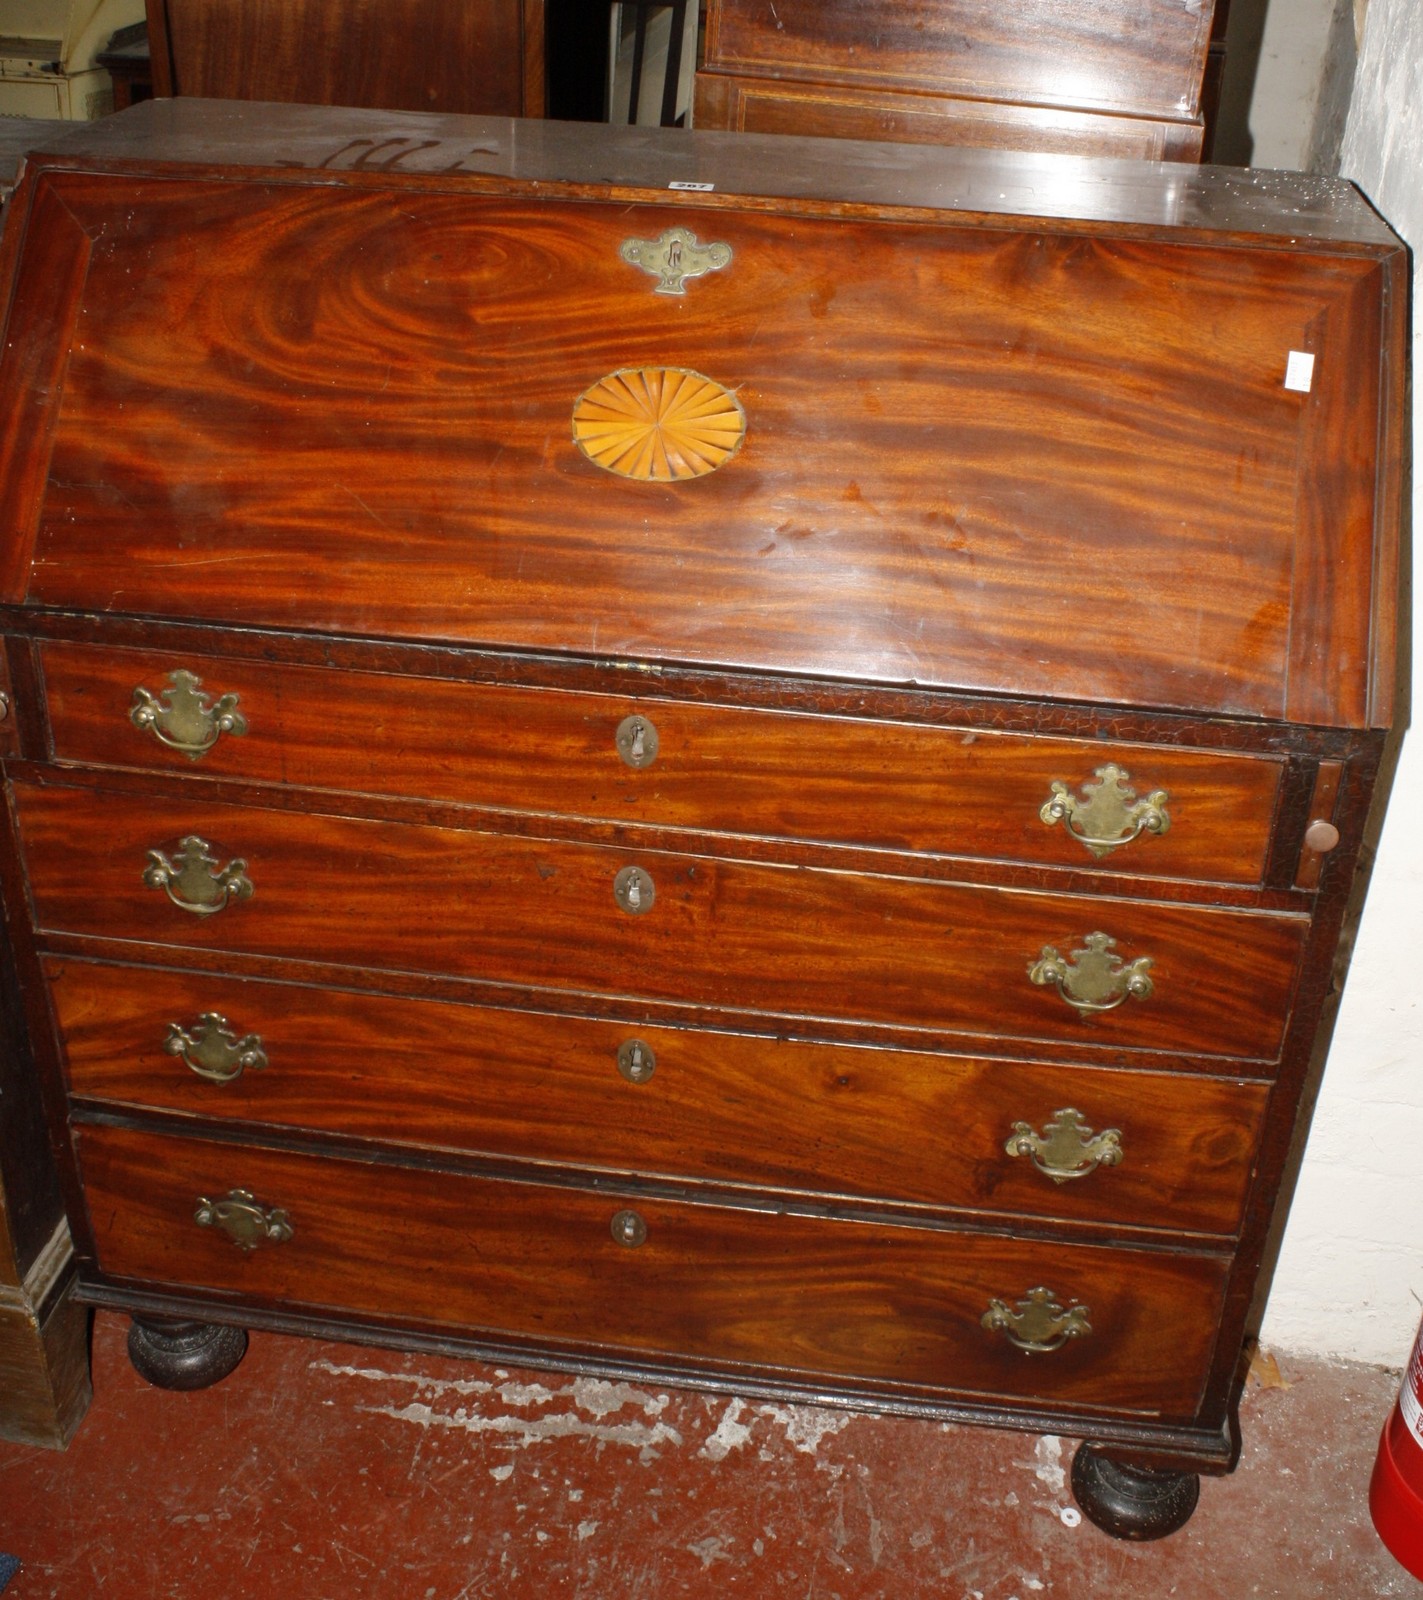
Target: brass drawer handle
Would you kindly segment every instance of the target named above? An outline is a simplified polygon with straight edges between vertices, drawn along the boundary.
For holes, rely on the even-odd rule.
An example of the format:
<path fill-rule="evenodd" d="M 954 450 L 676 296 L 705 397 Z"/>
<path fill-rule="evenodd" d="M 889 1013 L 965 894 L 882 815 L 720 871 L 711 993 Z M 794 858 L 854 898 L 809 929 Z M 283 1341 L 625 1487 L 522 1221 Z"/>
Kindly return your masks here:
<path fill-rule="evenodd" d="M 194 1073 L 214 1083 L 228 1083 L 241 1076 L 244 1070 L 262 1070 L 269 1064 L 260 1036 L 254 1033 L 239 1037 L 221 1014 L 202 1013 L 190 1031 L 177 1023 L 169 1023 L 163 1049 L 169 1054 L 179 1057 Z"/>
<path fill-rule="evenodd" d="M 129 715 L 134 727 L 151 732 L 164 745 L 180 751 L 196 761 L 216 744 L 224 732 L 238 738 L 247 732 L 247 721 L 237 709 L 239 696 L 232 692 L 212 699 L 199 693 L 202 681 L 191 672 L 180 668 L 169 675 L 170 687 L 157 696 L 142 686 L 135 687 Z"/>
<path fill-rule="evenodd" d="M 1166 808 L 1168 791 L 1157 790 L 1141 801 L 1127 782 L 1130 773 L 1112 763 L 1096 769 L 1097 782 L 1083 782 L 1079 796 L 1070 795 L 1066 784 L 1057 780 L 1050 784 L 1051 796 L 1040 809 L 1041 820 L 1050 827 L 1061 821 L 1068 832 L 1098 858 L 1131 842 L 1143 832 L 1160 835 L 1169 830 L 1170 818 Z"/>
<path fill-rule="evenodd" d="M 651 1048 L 642 1040 L 634 1038 L 624 1041 L 619 1047 L 617 1053 L 618 1071 L 624 1079 L 634 1084 L 644 1084 L 652 1077 L 656 1067 L 656 1058 Z"/>
<path fill-rule="evenodd" d="M 1045 946 L 1039 958 L 1029 966 L 1028 974 L 1034 985 L 1055 987 L 1063 999 L 1084 1015 L 1112 1010 L 1131 998 L 1144 1000 L 1152 995 L 1154 986 L 1148 972 L 1154 963 L 1150 957 L 1141 957 L 1129 963 L 1113 953 L 1116 942 L 1105 933 L 1095 932 L 1086 936 L 1084 948 L 1072 951 L 1070 958 L 1064 958 L 1054 946 Z"/>
<path fill-rule="evenodd" d="M 293 1238 L 294 1229 L 287 1212 L 280 1208 L 263 1208 L 249 1190 L 234 1188 L 224 1197 L 216 1201 L 200 1198 L 193 1220 L 200 1226 L 216 1228 L 246 1253 L 263 1243 L 284 1243 Z"/>
<path fill-rule="evenodd" d="M 617 1212 L 611 1220 L 610 1229 L 612 1236 L 616 1242 L 628 1248 L 637 1248 L 646 1241 L 648 1234 L 647 1226 L 643 1218 L 634 1210 L 624 1209 Z"/>
<path fill-rule="evenodd" d="M 650 766 L 656 759 L 659 747 L 657 730 L 648 718 L 638 715 L 630 715 L 621 721 L 615 733 L 615 745 L 621 759 L 630 767 L 640 770 Z"/>
<path fill-rule="evenodd" d="M 991 1332 L 1002 1331 L 1012 1344 L 1028 1352 L 1047 1353 L 1060 1349 L 1071 1340 L 1092 1333 L 1089 1307 L 1076 1304 L 1064 1309 L 1051 1289 L 1040 1286 L 1031 1289 L 1012 1309 L 1003 1300 L 993 1299 L 981 1320 L 982 1327 Z"/>
<path fill-rule="evenodd" d="M 1016 1122 L 1004 1148 L 1010 1156 L 1028 1155 L 1037 1169 L 1058 1184 L 1087 1176 L 1098 1168 L 1118 1165 L 1124 1158 L 1120 1129 L 1111 1129 L 1095 1134 L 1075 1108 L 1064 1108 L 1055 1111 L 1040 1136 L 1025 1120 Z"/>
<path fill-rule="evenodd" d="M 148 851 L 149 864 L 142 874 L 145 885 L 162 889 L 175 906 L 199 916 L 208 916 L 223 910 L 229 903 L 251 898 L 255 888 L 246 874 L 246 860 L 234 859 L 222 867 L 211 853 L 212 847 L 201 836 L 191 835 L 180 840 L 178 856 L 173 861 L 157 849 Z"/>
<path fill-rule="evenodd" d="M 615 900 L 621 909 L 632 915 L 641 915 L 651 910 L 656 898 L 655 886 L 649 874 L 640 867 L 631 866 L 623 868 L 616 874 L 613 887 Z"/>

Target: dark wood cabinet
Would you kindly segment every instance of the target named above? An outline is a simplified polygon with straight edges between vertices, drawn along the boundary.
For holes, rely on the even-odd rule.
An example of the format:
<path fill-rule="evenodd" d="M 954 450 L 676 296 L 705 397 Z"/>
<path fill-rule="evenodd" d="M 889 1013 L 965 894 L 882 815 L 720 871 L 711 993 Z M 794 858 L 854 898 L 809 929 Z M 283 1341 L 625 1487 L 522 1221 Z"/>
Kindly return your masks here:
<path fill-rule="evenodd" d="M 241 1356 L 233 1326 L 315 1330 L 534 1363 L 1048 1429 L 1084 1439 L 1077 1486 L 1089 1514 L 1134 1537 L 1161 1534 L 1189 1514 L 1195 1473 L 1231 1467 L 1234 1408 L 1329 1012 L 1347 900 L 1394 713 L 1405 253 L 1347 184 L 980 152 L 271 108 L 170 101 L 73 133 L 30 164 L 5 241 L 9 318 L 0 375 L 7 838 L 3 870 L 21 995 L 88 1300 L 134 1311 L 141 1368 L 174 1385 L 209 1381 Z"/>
<path fill-rule="evenodd" d="M 146 0 L 154 90 L 161 96 L 180 95 L 434 112 L 542 116 L 545 108 L 545 0 Z"/>
<path fill-rule="evenodd" d="M 707 0 L 706 50 L 696 89 L 695 118 L 702 128 L 1190 161 L 1201 159 L 1204 128 L 1203 92 L 1212 37 L 1212 5 L 1165 0 L 1024 0 L 1007 7 L 989 0 Z"/>

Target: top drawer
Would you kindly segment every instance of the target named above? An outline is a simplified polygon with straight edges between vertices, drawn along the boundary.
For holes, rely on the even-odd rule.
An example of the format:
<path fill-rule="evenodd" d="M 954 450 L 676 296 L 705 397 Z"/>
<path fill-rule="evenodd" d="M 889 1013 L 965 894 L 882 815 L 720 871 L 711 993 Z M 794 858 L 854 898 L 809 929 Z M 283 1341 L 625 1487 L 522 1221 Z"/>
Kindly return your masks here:
<path fill-rule="evenodd" d="M 441 800 L 515 811 L 944 855 L 983 857 L 1249 885 L 1262 878 L 1281 770 L 1279 760 L 1163 747 L 1027 737 L 939 727 L 362 673 L 47 643 L 42 652 L 55 755 L 62 761 Z M 230 707 L 243 731 L 222 731 L 221 712 Z M 1045 822 L 1042 809 L 1055 801 L 1066 815 Z M 1100 775 L 1111 764 L 1122 774 L 1120 782 Z"/>

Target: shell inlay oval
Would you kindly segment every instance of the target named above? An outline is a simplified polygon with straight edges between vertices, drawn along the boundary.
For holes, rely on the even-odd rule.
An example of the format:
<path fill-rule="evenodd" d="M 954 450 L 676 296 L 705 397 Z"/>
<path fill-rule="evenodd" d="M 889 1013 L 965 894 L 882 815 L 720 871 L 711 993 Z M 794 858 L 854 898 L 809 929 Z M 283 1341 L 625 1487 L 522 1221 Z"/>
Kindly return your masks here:
<path fill-rule="evenodd" d="M 746 415 L 738 399 L 721 384 L 697 372 L 679 368 L 647 367 L 616 370 L 581 394 L 573 409 L 573 438 L 580 451 L 593 463 L 619 476 L 650 483 L 683 481 L 713 473 L 735 454 L 745 434 Z"/>

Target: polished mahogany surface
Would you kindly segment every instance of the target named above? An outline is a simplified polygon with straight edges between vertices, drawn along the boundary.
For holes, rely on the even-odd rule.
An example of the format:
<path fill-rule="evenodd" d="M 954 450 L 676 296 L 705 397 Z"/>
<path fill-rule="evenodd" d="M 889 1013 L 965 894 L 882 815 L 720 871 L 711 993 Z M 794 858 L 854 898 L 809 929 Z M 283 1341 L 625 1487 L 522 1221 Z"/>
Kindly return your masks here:
<path fill-rule="evenodd" d="M 149 614 L 617 655 L 1346 724 L 1382 717 L 1392 652 L 1390 571 L 1368 559 L 1338 561 L 1340 540 L 1369 551 L 1387 514 L 1369 452 L 1390 394 L 1383 309 L 1396 252 L 1253 249 L 1234 238 L 1186 252 L 1100 233 L 769 214 L 671 195 L 608 206 L 585 195 L 519 200 L 354 183 L 152 182 L 119 191 L 104 178 L 56 171 L 36 180 L 32 204 L 57 220 L 17 281 L 17 317 L 35 332 L 5 356 L 9 372 L 53 359 L 59 330 L 82 329 L 58 388 L 35 389 L 15 428 L 44 430 L 49 460 L 12 450 L 0 466 L 33 554 L 14 543 L 6 592 L 47 607 L 121 610 L 137 563 Z M 743 448 L 721 469 L 686 486 L 618 480 L 582 455 L 570 434 L 573 403 L 605 374 L 655 364 L 706 374 L 735 394 L 746 416 Z M 664 295 L 620 254 L 627 238 L 655 238 L 674 223 L 731 248 L 737 265 Z M 1295 359 L 1313 360 L 1308 394 L 1287 384 Z"/>
<path fill-rule="evenodd" d="M 5 838 L 0 875 L 15 943 L 13 971 L 89 1298 L 153 1318 L 313 1329 L 792 1397 L 820 1396 L 1088 1435 L 1142 1465 L 1228 1470 L 1240 1354 L 1257 1326 L 1291 1161 L 1306 1125 L 1349 895 L 1393 710 L 1404 370 L 1404 251 L 1347 185 L 1109 161 L 174 101 L 55 137 L 30 163 L 3 246 L 9 315 L 0 367 Z"/>
<path fill-rule="evenodd" d="M 543 112 L 544 0 L 464 0 L 454 5 L 437 0 L 147 0 L 156 93 L 160 95 L 197 95 L 217 98 L 460 113 L 537 116 Z"/>
<path fill-rule="evenodd" d="M 1172 0 L 1028 0 L 1009 8 L 978 0 L 708 0 L 704 69 L 698 74 L 697 123 L 704 127 L 835 136 L 1199 160 L 1202 141 L 1201 97 L 1213 6 Z"/>
<path fill-rule="evenodd" d="M 165 689 L 175 672 L 198 672 L 210 693 L 238 694 L 248 726 L 241 742 L 221 741 L 202 759 L 201 776 L 321 789 L 343 789 L 469 804 L 515 813 L 546 813 L 757 838 L 782 838 L 928 855 L 1004 858 L 1074 870 L 1084 866 L 1083 846 L 1066 828 L 1045 826 L 1040 811 L 1056 783 L 1090 782 L 1102 759 L 1099 741 L 1017 736 L 970 727 L 941 727 L 626 697 L 347 672 L 142 651 L 110 651 L 52 642 L 41 653 L 56 759 L 66 763 L 194 774 L 194 762 L 136 729 L 128 716 L 136 688 Z M 1112 872 L 1260 885 L 1284 768 L 1280 759 L 1122 742 L 1112 752 L 1142 793 L 1167 790 L 1176 823 L 1155 842 L 1150 856 L 1113 855 Z M 645 767 L 630 767 L 617 750 L 617 731 L 628 718 L 641 718 L 657 742 L 655 759 Z M 400 732 L 398 742 L 370 740 L 371 723 Z M 450 726 L 463 730 L 460 745 L 450 748 Z"/>
<path fill-rule="evenodd" d="M 507 1182 L 228 1146 L 117 1129 L 85 1129 L 79 1153 L 96 1222 L 100 1265 L 113 1278 L 207 1285 L 229 1294 L 388 1316 L 394 1306 L 408 1321 L 607 1352 L 708 1361 L 724 1371 L 742 1368 L 829 1375 L 851 1372 L 890 1387 L 943 1389 L 946 1372 L 960 1390 L 1007 1399 L 1051 1398 L 1071 1408 L 1135 1410 L 1182 1420 L 1192 1415 L 1203 1384 L 1227 1264 L 1217 1256 L 1124 1250 L 930 1230 L 653 1199 L 638 1202 L 647 1240 L 631 1250 L 611 1235 L 616 1198 L 562 1186 Z M 1063 1347 L 1056 1370 L 1036 1366 L 1006 1340 L 985 1340 L 980 1316 L 1007 1284 L 1016 1297 L 1054 1273 L 1071 1278 L 1096 1317 L 1094 1337 Z M 175 1235 L 170 1218 L 189 1209 L 192 1196 L 219 1195 L 235 1182 L 284 1199 L 294 1233 L 288 1247 L 246 1256 L 215 1231 Z"/>

